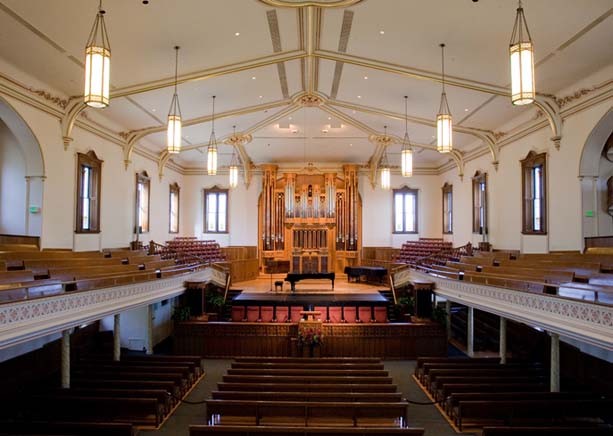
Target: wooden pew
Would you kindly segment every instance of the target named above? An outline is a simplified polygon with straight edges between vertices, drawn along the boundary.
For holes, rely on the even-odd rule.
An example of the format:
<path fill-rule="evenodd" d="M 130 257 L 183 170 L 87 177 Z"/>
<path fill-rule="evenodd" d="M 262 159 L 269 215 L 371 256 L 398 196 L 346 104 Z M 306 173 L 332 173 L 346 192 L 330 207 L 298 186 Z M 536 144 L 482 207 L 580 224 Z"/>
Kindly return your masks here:
<path fill-rule="evenodd" d="M 464 401 L 459 403 L 457 415 L 457 424 L 461 432 L 467 420 L 473 425 L 477 424 L 490 423 L 497 421 L 505 425 L 519 424 L 528 421 L 545 425 L 550 424 L 556 419 L 563 419 L 568 423 L 574 418 L 599 418 L 610 415 L 613 404 L 612 400 L 550 400 L 518 400 L 496 401 Z"/>
<path fill-rule="evenodd" d="M 498 383 L 494 384 L 488 383 L 449 383 L 441 387 L 440 391 L 440 395 L 443 400 L 456 393 L 473 393 L 477 392 L 481 393 L 494 392 L 549 392 L 549 386 L 544 383 L 534 382 L 529 382 L 527 383 Z"/>
<path fill-rule="evenodd" d="M 98 421 L 85 422 L 57 421 L 53 420 L 48 421 L 14 420 L 16 421 L 2 422 L 0 429 L 0 434 L 21 435 L 48 435 L 81 436 L 85 435 L 90 436 L 134 436 L 136 433 L 131 423 L 107 422 L 96 422 Z"/>
<path fill-rule="evenodd" d="M 356 376 L 379 377 L 389 377 L 388 371 L 384 370 L 354 369 L 327 369 L 313 368 L 271 369 L 239 368 L 241 369 L 230 368 L 227 372 L 228 375 L 245 375 L 288 376 L 298 377 L 307 376 Z"/>
<path fill-rule="evenodd" d="M 500 361 L 499 357 L 477 357 L 473 358 L 463 357 L 446 357 L 436 356 L 432 357 L 428 356 L 422 357 L 417 357 L 416 364 L 414 372 L 417 378 L 420 378 L 423 371 L 424 365 L 428 363 L 447 363 L 451 364 L 456 363 L 466 364 L 489 363 L 499 363 Z"/>
<path fill-rule="evenodd" d="M 53 391 L 53 395 L 60 395 L 68 393 L 74 396 L 85 396 L 117 398 L 152 398 L 156 399 L 163 410 L 164 415 L 165 414 L 169 413 L 173 405 L 177 403 L 173 397 L 169 396 L 167 391 L 162 389 L 118 389 L 96 388 L 72 388 L 67 390 L 61 389 Z"/>
<path fill-rule="evenodd" d="M 92 377 L 76 374 L 71 378 L 71 386 L 78 388 L 98 388 L 121 389 L 162 389 L 173 394 L 172 395 L 178 398 L 181 394 L 180 387 L 171 381 L 157 380 L 140 380 L 109 376 L 102 377 L 98 376 Z"/>
<path fill-rule="evenodd" d="M 124 358 L 123 356 L 121 362 L 115 362 L 109 359 L 98 359 L 89 357 L 91 358 L 82 358 L 79 362 L 85 365 L 94 363 L 97 364 L 108 364 L 120 366 L 125 368 L 132 367 L 146 366 L 151 369 L 154 369 L 158 367 L 187 367 L 194 378 L 199 377 L 202 373 L 201 367 L 192 361 L 187 360 L 185 361 L 173 361 L 167 360 L 163 361 L 143 360 L 132 360 Z"/>
<path fill-rule="evenodd" d="M 189 366 L 178 366 L 140 365 L 125 365 L 121 362 L 107 362 L 103 363 L 99 362 L 94 362 L 82 361 L 77 364 L 75 368 L 76 371 L 84 371 L 94 373 L 107 373 L 111 372 L 115 374 L 119 374 L 137 372 L 143 371 L 142 372 L 170 374 L 176 375 L 179 374 L 186 384 L 191 384 L 195 379 L 194 374 Z"/>
<path fill-rule="evenodd" d="M 75 368 L 74 372 L 75 376 L 82 377 L 93 376 L 106 379 L 127 380 L 137 380 L 144 381 L 148 380 L 171 381 L 179 388 L 180 392 L 184 392 L 188 386 L 187 380 L 186 380 L 181 372 L 153 372 L 156 370 L 152 369 L 146 372 L 117 368 L 119 369 L 108 369 L 92 371 L 91 370 Z"/>
<path fill-rule="evenodd" d="M 543 368 L 536 368 L 514 367 L 501 366 L 498 368 L 473 368 L 431 369 L 425 376 L 425 385 L 429 387 L 431 391 L 436 391 L 437 381 L 442 378 L 444 379 L 450 377 L 460 378 L 465 377 L 496 377 L 502 379 L 509 377 L 545 376 L 545 372 Z"/>
<path fill-rule="evenodd" d="M 309 435 L 326 436 L 338 436 L 342 435 L 363 436 L 382 436 L 393 435 L 416 436 L 423 436 L 424 432 L 424 428 L 395 428 L 387 427 L 383 428 L 369 427 L 354 427 L 350 428 L 332 427 L 294 427 L 286 426 L 282 427 L 262 426 L 221 426 L 189 425 L 190 436 L 201 436 L 213 434 L 222 434 L 226 436 L 246 436 L 257 435 L 261 436 L 278 435 L 296 435 L 305 436 Z"/>
<path fill-rule="evenodd" d="M 199 368 L 198 375 L 202 374 L 205 368 L 204 365 L 204 361 L 201 356 L 187 355 L 125 355 L 120 358 L 124 361 L 136 361 L 149 362 L 153 361 L 162 362 L 190 362 L 197 368 Z"/>
<path fill-rule="evenodd" d="M 431 391 L 437 400 L 444 400 L 446 397 L 446 385 L 451 384 L 489 384 L 494 385 L 523 384 L 544 384 L 546 381 L 546 377 L 528 376 L 501 376 L 477 377 L 437 377 L 436 381 L 431 386 Z"/>
<path fill-rule="evenodd" d="M 33 271 L 29 270 L 17 270 L 15 271 L 4 271 L 0 272 L 0 284 L 15 284 L 34 281 L 34 275 Z"/>
<path fill-rule="evenodd" d="M 157 400 L 150 398 L 117 398 L 95 397 L 84 397 L 64 395 L 34 395 L 27 398 L 27 408 L 32 415 L 40 419 L 97 421 L 122 422 L 130 422 L 137 425 L 146 425 L 157 426 L 161 422 L 161 418 Z"/>
<path fill-rule="evenodd" d="M 344 427 L 369 426 L 390 427 L 399 426 L 398 418 L 406 418 L 407 402 L 376 403 L 346 402 L 302 402 L 278 401 L 272 402 L 260 401 L 206 400 L 207 420 L 212 422 L 212 415 L 218 416 L 218 423 L 222 425 L 260 425 L 303 426 L 307 427 L 316 426 L 334 426 Z"/>
<path fill-rule="evenodd" d="M 517 362 L 517 363 L 512 362 L 504 364 L 497 362 L 469 362 L 463 363 L 459 362 L 455 363 L 425 363 L 421 369 L 418 378 L 422 384 L 427 383 L 428 375 L 431 370 L 471 369 L 479 370 L 484 369 L 493 369 L 506 368 L 510 369 L 514 368 L 519 369 L 523 368 L 527 369 L 534 368 L 541 368 L 540 364 L 521 363 Z"/>
<path fill-rule="evenodd" d="M 50 268 L 69 268 L 95 266 L 102 266 L 119 265 L 123 264 L 122 259 L 108 258 L 72 258 L 68 259 L 24 259 L 23 264 L 25 269 L 32 270 L 35 276 L 40 275 L 47 275 Z"/>
<path fill-rule="evenodd" d="M 331 401 L 346 402 L 354 401 L 363 402 L 397 402 L 402 401 L 402 393 L 398 392 L 387 393 L 383 392 L 345 392 L 340 390 L 337 392 L 285 392 L 245 391 L 213 391 L 211 394 L 212 399 L 227 400 L 277 401 L 304 401 L 302 402 L 314 401 L 333 402 Z"/>
<path fill-rule="evenodd" d="M 258 362 L 281 363 L 293 363 L 308 364 L 331 363 L 381 363 L 380 359 L 376 358 L 364 358 L 342 357 L 307 358 L 298 358 L 276 357 L 241 357 L 234 360 L 237 362 Z"/>
<path fill-rule="evenodd" d="M 298 369 L 302 368 L 325 369 L 349 369 L 372 370 L 383 370 L 385 366 L 381 363 L 372 364 L 368 363 L 363 364 L 361 363 L 310 363 L 306 364 L 296 363 L 277 363 L 263 362 L 259 363 L 239 362 L 233 362 L 230 367 L 237 369 L 264 369 L 268 368 L 273 369 Z"/>
<path fill-rule="evenodd" d="M 220 391 L 258 391 L 281 392 L 336 392 L 340 391 L 349 393 L 356 392 L 385 392 L 389 393 L 397 391 L 397 385 L 393 384 L 373 384 L 329 383 L 324 384 L 314 383 L 277 383 L 273 382 L 267 383 L 251 383 L 221 382 L 216 385 Z"/>
<path fill-rule="evenodd" d="M 613 427 L 586 427 L 588 426 L 574 427 L 565 426 L 537 427 L 514 426 L 512 427 L 483 427 L 482 436 L 579 436 L 609 436 L 613 435 Z"/>
<path fill-rule="evenodd" d="M 329 384 L 392 384 L 392 377 L 374 376 L 321 376 L 323 375 L 311 376 L 308 375 L 299 377 L 300 383 Z M 295 383 L 297 379 L 295 376 L 278 376 L 256 375 L 223 375 L 223 382 L 246 383 Z"/>

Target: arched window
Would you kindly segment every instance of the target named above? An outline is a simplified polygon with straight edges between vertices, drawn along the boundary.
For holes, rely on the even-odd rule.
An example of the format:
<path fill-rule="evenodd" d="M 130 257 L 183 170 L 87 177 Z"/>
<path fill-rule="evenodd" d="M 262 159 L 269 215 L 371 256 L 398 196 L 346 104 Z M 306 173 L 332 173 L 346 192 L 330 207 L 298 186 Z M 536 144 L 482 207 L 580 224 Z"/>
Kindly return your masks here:
<path fill-rule="evenodd" d="M 442 188 L 442 212 L 443 234 L 453 234 L 453 187 L 451 184 L 445 183 Z"/>
<path fill-rule="evenodd" d="M 147 233 L 150 229 L 149 223 L 150 201 L 150 179 L 146 171 L 136 174 L 136 230 L 137 233 Z"/>
<path fill-rule="evenodd" d="M 523 234 L 547 234 L 546 180 L 546 153 L 537 154 L 533 151 L 530 151 L 525 159 L 521 160 L 522 174 L 522 219 L 523 223 L 522 230 Z"/>
<path fill-rule="evenodd" d="M 179 233 L 179 210 L 180 188 L 176 182 L 169 185 L 169 233 Z"/>
<path fill-rule="evenodd" d="M 214 188 L 204 190 L 204 233 L 228 233 L 228 189 L 221 189 L 217 187 L 212 187 Z"/>
<path fill-rule="evenodd" d="M 473 192 L 472 196 L 473 210 L 473 233 L 484 234 L 488 234 L 487 225 L 487 173 L 482 173 L 477 171 L 472 179 Z"/>
<path fill-rule="evenodd" d="M 100 233 L 100 204 L 101 182 L 101 169 L 103 161 L 98 158 L 93 150 L 85 154 L 81 153 L 77 153 L 77 187 L 76 216 L 76 233 Z"/>
<path fill-rule="evenodd" d="M 418 233 L 418 190 L 405 187 L 393 190 L 393 217 L 394 222 L 393 233 Z"/>

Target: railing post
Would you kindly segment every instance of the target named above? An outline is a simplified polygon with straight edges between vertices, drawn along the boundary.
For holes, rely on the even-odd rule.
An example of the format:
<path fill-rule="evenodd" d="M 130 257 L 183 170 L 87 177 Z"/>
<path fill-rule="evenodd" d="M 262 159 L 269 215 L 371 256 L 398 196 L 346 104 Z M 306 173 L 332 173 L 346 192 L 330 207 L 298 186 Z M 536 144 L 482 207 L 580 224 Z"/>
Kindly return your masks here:
<path fill-rule="evenodd" d="M 115 314 L 114 317 L 113 345 L 113 361 L 120 361 L 121 346 L 120 335 L 120 314 Z"/>
<path fill-rule="evenodd" d="M 555 333 L 550 333 L 551 340 L 550 363 L 550 392 L 560 392 L 560 366 L 559 343 L 559 335 Z"/>
<path fill-rule="evenodd" d="M 500 364 L 506 364 L 507 362 L 507 319 L 501 316 L 500 319 L 500 327 L 499 346 Z"/>
<path fill-rule="evenodd" d="M 70 330 L 62 330 L 61 347 L 61 385 L 62 389 L 69 389 L 70 387 Z"/>
<path fill-rule="evenodd" d="M 448 342 L 451 338 L 451 303 L 452 303 L 448 298 L 445 302 L 446 320 L 446 332 L 447 340 Z"/>
<path fill-rule="evenodd" d="M 147 339 L 146 354 L 149 355 L 153 354 L 153 323 L 154 315 L 153 304 L 150 304 L 146 307 L 148 308 L 147 325 Z"/>
<path fill-rule="evenodd" d="M 474 357 L 474 307 L 468 307 L 467 326 L 467 353 L 469 357 Z"/>

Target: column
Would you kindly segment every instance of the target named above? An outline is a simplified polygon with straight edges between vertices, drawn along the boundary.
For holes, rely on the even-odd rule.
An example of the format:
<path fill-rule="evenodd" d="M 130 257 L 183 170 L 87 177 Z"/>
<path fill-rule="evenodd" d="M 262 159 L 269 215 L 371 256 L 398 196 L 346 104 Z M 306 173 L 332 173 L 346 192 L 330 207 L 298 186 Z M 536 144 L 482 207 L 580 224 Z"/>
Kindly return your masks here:
<path fill-rule="evenodd" d="M 114 314 L 114 322 L 113 345 L 113 361 L 120 361 L 120 314 Z"/>
<path fill-rule="evenodd" d="M 448 342 L 451 338 L 451 303 L 450 299 L 445 301 L 446 321 L 446 332 L 447 340 Z"/>
<path fill-rule="evenodd" d="M 560 366 L 559 343 L 559 335 L 555 333 L 550 333 L 551 340 L 550 365 L 550 392 L 560 392 Z"/>
<path fill-rule="evenodd" d="M 148 305 L 147 328 L 147 341 L 146 354 L 149 355 L 153 354 L 153 323 L 154 315 L 153 304 Z"/>
<path fill-rule="evenodd" d="M 62 389 L 70 389 L 70 330 L 62 330 L 61 347 L 61 385 Z"/>
<path fill-rule="evenodd" d="M 467 327 L 467 353 L 469 357 L 473 357 L 474 355 L 474 308 L 468 306 Z"/>
<path fill-rule="evenodd" d="M 507 364 L 507 322 L 506 318 L 500 316 L 500 327 L 499 346 L 500 364 Z"/>

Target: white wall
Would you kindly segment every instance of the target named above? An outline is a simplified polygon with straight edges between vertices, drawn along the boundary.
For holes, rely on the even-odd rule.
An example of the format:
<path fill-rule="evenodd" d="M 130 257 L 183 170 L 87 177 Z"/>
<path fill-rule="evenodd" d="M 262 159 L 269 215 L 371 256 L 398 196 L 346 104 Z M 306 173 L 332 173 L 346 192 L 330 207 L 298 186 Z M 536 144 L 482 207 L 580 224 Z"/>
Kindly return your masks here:
<path fill-rule="evenodd" d="M 0 118 L 0 234 L 24 235 L 27 233 L 25 218 L 27 213 L 26 194 L 26 166 L 23 152 L 16 138 Z"/>
<path fill-rule="evenodd" d="M 416 240 L 422 237 L 440 237 L 442 232 L 442 195 L 441 191 L 442 185 L 438 176 L 414 176 L 410 178 L 404 178 L 399 175 L 391 174 L 391 189 L 387 191 L 381 189 L 379 184 L 373 189 L 367 176 L 362 174 L 359 178 L 359 189 L 362 200 L 362 246 L 366 247 L 377 246 L 385 246 L 400 247 L 406 240 Z M 418 190 L 418 234 L 393 234 L 393 190 L 405 186 Z"/>

